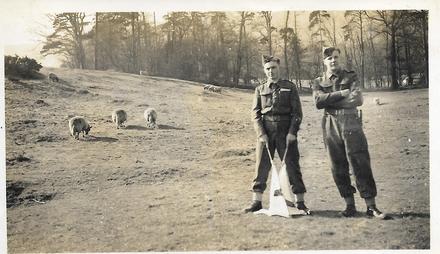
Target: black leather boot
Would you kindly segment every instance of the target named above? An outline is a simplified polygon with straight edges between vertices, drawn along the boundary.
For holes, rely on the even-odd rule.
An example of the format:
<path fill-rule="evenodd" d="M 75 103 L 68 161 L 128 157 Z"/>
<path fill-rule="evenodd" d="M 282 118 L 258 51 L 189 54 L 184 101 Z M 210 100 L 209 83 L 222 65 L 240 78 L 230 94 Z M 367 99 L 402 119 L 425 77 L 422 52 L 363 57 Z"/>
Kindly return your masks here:
<path fill-rule="evenodd" d="M 302 211 L 305 215 L 310 215 L 311 213 L 310 209 L 305 205 L 304 201 L 299 201 L 301 202 L 297 202 L 296 207 L 297 205 L 297 209 Z"/>
<path fill-rule="evenodd" d="M 245 213 L 258 211 L 258 210 L 262 209 L 262 202 L 257 200 L 254 200 L 252 204 L 247 208 L 244 209 L 244 211 Z"/>
<path fill-rule="evenodd" d="M 345 217 L 354 217 L 356 213 L 357 213 L 356 208 L 354 204 L 348 204 L 346 207 L 346 209 L 340 213 Z"/>
<path fill-rule="evenodd" d="M 378 211 L 377 207 L 374 205 L 367 207 L 366 215 L 369 217 L 374 217 L 380 219 L 385 219 L 386 215 L 379 210 Z"/>

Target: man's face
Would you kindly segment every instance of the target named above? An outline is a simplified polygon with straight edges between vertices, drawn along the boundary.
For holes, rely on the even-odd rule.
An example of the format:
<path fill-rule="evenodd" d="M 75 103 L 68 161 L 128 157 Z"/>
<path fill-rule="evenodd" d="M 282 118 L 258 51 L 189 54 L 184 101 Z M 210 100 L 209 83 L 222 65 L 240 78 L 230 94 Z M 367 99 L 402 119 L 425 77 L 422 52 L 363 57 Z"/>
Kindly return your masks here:
<path fill-rule="evenodd" d="M 338 70 L 339 68 L 339 62 L 338 64 L 339 58 L 339 52 L 338 50 L 334 50 L 331 56 L 324 58 L 324 65 L 326 66 L 327 70 L 334 71 Z"/>
<path fill-rule="evenodd" d="M 273 80 L 278 80 L 279 78 L 279 64 L 273 61 L 271 61 L 264 64 L 264 71 L 268 79 Z"/>

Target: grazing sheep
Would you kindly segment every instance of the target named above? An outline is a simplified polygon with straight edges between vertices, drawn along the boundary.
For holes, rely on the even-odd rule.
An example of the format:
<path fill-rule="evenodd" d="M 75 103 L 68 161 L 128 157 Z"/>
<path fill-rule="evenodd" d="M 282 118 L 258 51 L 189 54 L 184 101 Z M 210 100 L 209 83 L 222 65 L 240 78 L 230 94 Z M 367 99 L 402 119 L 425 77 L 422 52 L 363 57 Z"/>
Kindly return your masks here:
<path fill-rule="evenodd" d="M 378 97 L 374 97 L 376 98 L 373 98 L 373 102 L 377 105 L 381 105 L 380 100 Z"/>
<path fill-rule="evenodd" d="M 82 131 L 83 134 L 83 137 L 88 134 L 92 127 L 88 122 L 87 120 L 80 116 L 75 116 L 69 120 L 69 127 L 70 133 L 74 138 L 78 140 L 79 139 L 79 135 Z"/>
<path fill-rule="evenodd" d="M 59 82 L 59 79 L 56 74 L 52 73 L 49 73 L 48 77 L 50 81 L 55 82 Z"/>
<path fill-rule="evenodd" d="M 214 92 L 221 93 L 222 91 L 221 87 L 214 87 L 213 90 Z"/>
<path fill-rule="evenodd" d="M 112 111 L 112 120 L 116 125 L 118 130 L 121 126 L 125 126 L 124 122 L 128 121 L 127 120 L 127 114 L 124 110 L 120 109 L 119 109 Z"/>
<path fill-rule="evenodd" d="M 157 115 L 156 110 L 153 108 L 147 108 L 144 113 L 144 118 L 146 119 L 147 123 L 147 127 L 150 128 L 155 128 L 158 126 L 156 125 Z"/>
<path fill-rule="evenodd" d="M 213 85 L 212 85 L 207 89 L 210 91 L 214 92 L 221 93 L 221 87 Z"/>
<path fill-rule="evenodd" d="M 140 71 L 139 75 L 143 75 L 147 76 L 148 75 L 147 71 L 140 70 Z"/>

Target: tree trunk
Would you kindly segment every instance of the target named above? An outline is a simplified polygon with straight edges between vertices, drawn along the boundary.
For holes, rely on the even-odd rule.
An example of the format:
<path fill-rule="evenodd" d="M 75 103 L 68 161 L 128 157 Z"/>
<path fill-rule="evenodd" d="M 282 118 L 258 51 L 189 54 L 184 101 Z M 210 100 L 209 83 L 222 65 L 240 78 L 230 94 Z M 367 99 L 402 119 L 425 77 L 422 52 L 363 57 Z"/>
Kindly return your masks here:
<path fill-rule="evenodd" d="M 157 31 L 156 16 L 154 11 L 153 13 L 154 30 L 154 34 L 153 55 L 153 65 L 152 63 L 153 70 L 152 72 L 156 74 L 158 69 L 157 52 L 158 46 L 157 35 Z"/>
<path fill-rule="evenodd" d="M 332 17 L 333 29 L 333 37 L 334 45 L 332 46 L 337 47 L 336 31 L 335 19 L 336 18 Z"/>
<path fill-rule="evenodd" d="M 246 30 L 246 26 L 244 26 L 243 29 L 244 40 L 245 50 L 246 68 L 245 82 L 246 84 L 250 83 L 251 72 L 250 63 L 249 55 L 250 45 L 248 42 L 247 37 Z"/>
<path fill-rule="evenodd" d="M 403 28 L 404 38 L 404 42 L 405 58 L 408 81 L 407 85 L 411 85 L 410 86 L 413 84 L 412 71 L 411 58 L 410 43 L 408 39 L 409 35 L 410 36 L 407 32 L 405 28 Z"/>
<path fill-rule="evenodd" d="M 285 30 L 286 34 L 284 38 L 284 54 L 286 73 L 286 77 L 289 81 L 290 80 L 289 69 L 288 61 L 287 50 L 287 33 L 288 23 L 289 15 L 289 11 L 287 11 L 286 14 L 285 26 Z"/>
<path fill-rule="evenodd" d="M 271 33 L 272 35 L 271 22 L 271 12 L 269 12 L 267 13 L 266 22 L 267 29 L 269 44 L 269 55 L 272 55 L 272 38 Z"/>
<path fill-rule="evenodd" d="M 136 64 L 136 68 L 135 70 L 138 75 L 141 69 L 141 65 L 140 62 L 142 58 L 143 60 L 143 55 L 142 53 L 143 51 L 141 47 L 141 33 L 140 24 L 139 15 L 140 14 L 136 15 L 136 21 L 137 33 L 136 46 L 137 56 L 135 64 Z"/>
<path fill-rule="evenodd" d="M 131 61 L 131 65 L 129 65 L 129 72 L 134 73 L 135 71 L 135 61 L 136 57 L 135 48 L 135 25 L 134 14 L 132 11 L 131 16 L 131 52 L 130 57 L 131 55 L 130 63 Z"/>
<path fill-rule="evenodd" d="M 360 38 L 361 56 L 361 88 L 364 88 L 365 86 L 364 82 L 365 80 L 365 60 L 364 62 L 365 56 L 364 48 L 363 33 L 363 24 L 362 17 L 362 13 L 360 10 L 359 14 L 360 28 Z"/>
<path fill-rule="evenodd" d="M 294 10 L 293 14 L 294 24 L 293 28 L 292 47 L 293 56 L 292 61 L 292 72 L 294 76 L 295 80 L 295 83 L 297 86 L 298 82 L 297 63 L 297 50 L 295 37 L 297 34 L 297 15 Z"/>
<path fill-rule="evenodd" d="M 379 75 L 377 70 L 376 57 L 376 51 L 374 45 L 373 39 L 370 33 L 368 37 L 368 38 L 370 42 L 370 46 L 372 51 L 372 59 L 374 59 L 373 66 L 374 75 L 375 81 L 375 87 L 377 88 L 379 85 Z"/>
<path fill-rule="evenodd" d="M 95 36 L 94 59 L 95 70 L 98 70 L 98 38 L 98 12 L 96 12 L 95 15 Z"/>
<path fill-rule="evenodd" d="M 295 75 L 296 77 L 296 84 L 299 85 L 299 88 L 302 89 L 301 72 L 301 64 L 300 53 L 301 47 L 300 49 L 299 39 L 298 35 L 296 14 L 294 12 L 294 24 L 295 42 L 295 46 L 294 44 L 295 50 L 295 56 L 296 70 L 297 74 Z"/>
<path fill-rule="evenodd" d="M 429 62 L 428 45 L 427 30 L 428 32 L 427 21 L 427 13 L 423 12 L 424 14 L 422 17 L 422 25 L 423 37 L 424 51 L 425 69 L 425 84 L 428 88 L 429 86 Z"/>
<path fill-rule="evenodd" d="M 79 55 L 80 67 L 81 69 L 85 69 L 86 68 L 86 64 L 85 57 L 84 49 L 81 39 L 79 41 Z"/>
<path fill-rule="evenodd" d="M 348 70 L 352 70 L 353 69 L 352 62 L 352 58 L 347 49 L 347 46 L 345 41 L 344 43 L 344 51 L 346 59 L 346 67 Z"/>
<path fill-rule="evenodd" d="M 242 47 L 243 27 L 244 29 L 245 20 L 246 16 L 244 11 L 242 12 L 241 13 L 241 17 L 239 34 L 239 38 L 237 52 L 237 56 L 234 74 L 233 77 L 233 82 L 235 86 L 238 86 L 239 82 L 241 67 L 242 53 L 241 49 Z"/>
<path fill-rule="evenodd" d="M 320 42 L 320 53 L 323 49 L 324 47 L 323 45 L 322 30 L 321 17 L 319 13 L 318 15 L 319 30 Z M 324 70 L 324 64 L 322 60 L 321 63 L 319 66 L 318 73 L 321 73 L 321 70 Z M 319 57 L 318 58 L 319 60 Z"/>
<path fill-rule="evenodd" d="M 391 70 L 390 68 L 391 74 L 391 87 L 393 90 L 397 90 L 399 86 L 398 82 L 397 71 L 396 69 L 397 65 L 396 43 L 396 32 L 394 27 L 392 27 L 391 30 L 391 39 L 390 52 Z"/>
<path fill-rule="evenodd" d="M 389 37 L 388 33 L 385 33 L 386 37 L 386 57 L 386 77 L 387 87 L 390 87 L 390 83 L 391 83 L 389 78 L 390 78 L 391 73 L 390 72 L 391 68 L 389 64 L 391 58 L 390 53 L 390 48 Z"/>

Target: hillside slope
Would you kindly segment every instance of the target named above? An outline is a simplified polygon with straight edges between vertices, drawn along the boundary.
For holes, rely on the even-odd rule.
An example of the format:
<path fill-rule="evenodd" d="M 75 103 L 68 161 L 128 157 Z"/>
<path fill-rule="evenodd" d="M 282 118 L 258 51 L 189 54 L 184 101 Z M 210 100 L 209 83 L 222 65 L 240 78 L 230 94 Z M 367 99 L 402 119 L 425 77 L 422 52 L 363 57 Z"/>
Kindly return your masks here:
<path fill-rule="evenodd" d="M 255 153 L 255 136 L 250 117 L 250 109 L 253 95 L 252 91 L 225 89 L 222 94 L 203 92 L 202 86 L 181 81 L 112 72 L 62 69 L 43 69 L 44 74 L 54 71 L 61 79 L 61 83 L 52 83 L 46 80 L 6 82 L 5 86 L 7 181 L 7 227 L 8 247 L 10 252 L 64 252 L 245 250 L 350 249 L 429 248 L 429 171 L 428 90 L 419 90 L 365 94 L 364 115 L 364 127 L 369 143 L 373 169 L 379 190 L 378 207 L 391 214 L 394 220 L 380 221 L 363 217 L 364 203 L 357 197 L 359 216 L 351 219 L 341 218 L 338 213 L 344 206 L 332 179 L 321 135 L 321 112 L 315 109 L 311 96 L 301 97 L 304 118 L 299 137 L 302 171 L 307 189 L 306 202 L 314 212 L 313 216 L 288 219 L 243 213 L 242 209 L 249 204 L 251 196 L 250 187 L 254 173 Z M 67 122 L 74 114 L 87 117 L 93 126 L 90 135 L 78 141 L 69 136 Z M 111 121 L 111 111 L 122 107 L 129 114 L 126 129 L 117 129 Z M 142 113 L 149 106 L 157 109 L 159 129 L 151 130 L 146 128 Z M 374 105 L 372 97 L 379 97 L 384 104 L 380 106 Z M 266 207 L 268 198 L 266 193 L 264 203 Z"/>

